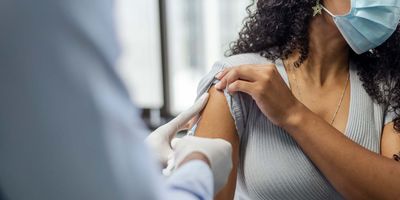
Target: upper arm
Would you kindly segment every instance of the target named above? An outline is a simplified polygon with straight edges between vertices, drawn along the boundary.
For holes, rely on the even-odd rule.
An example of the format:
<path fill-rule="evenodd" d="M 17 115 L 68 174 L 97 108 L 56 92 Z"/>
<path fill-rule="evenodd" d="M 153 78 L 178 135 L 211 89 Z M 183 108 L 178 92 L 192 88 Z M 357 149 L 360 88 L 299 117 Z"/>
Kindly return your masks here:
<path fill-rule="evenodd" d="M 396 133 L 393 126 L 393 122 L 391 122 L 384 126 L 383 133 L 382 132 L 381 150 L 381 154 L 386 157 L 390 158 L 394 158 L 393 157 L 394 154 L 398 154 L 400 151 L 400 134 Z"/>
<path fill-rule="evenodd" d="M 236 185 L 237 164 L 239 159 L 239 137 L 237 133 L 234 121 L 231 114 L 225 97 L 223 92 L 218 91 L 212 86 L 210 90 L 209 89 L 210 97 L 208 103 L 203 111 L 201 115 L 201 120 L 200 120 L 196 130 L 196 136 L 200 137 L 215 138 L 221 138 L 226 140 L 231 143 L 233 152 L 232 158 L 233 160 L 233 168 L 227 184 L 217 195 L 216 199 L 233 199 Z"/>

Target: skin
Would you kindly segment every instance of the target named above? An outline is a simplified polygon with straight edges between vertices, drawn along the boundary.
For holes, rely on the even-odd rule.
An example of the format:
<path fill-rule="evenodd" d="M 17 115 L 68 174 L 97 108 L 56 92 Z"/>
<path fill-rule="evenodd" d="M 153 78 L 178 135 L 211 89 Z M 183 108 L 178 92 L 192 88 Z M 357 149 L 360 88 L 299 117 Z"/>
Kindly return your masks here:
<path fill-rule="evenodd" d="M 296 87 L 292 87 L 292 91 L 287 87 L 274 65 L 247 65 L 234 67 L 226 70 L 217 76 L 222 81 L 214 87 L 220 89 L 227 88 L 230 93 L 241 92 L 249 94 L 255 101 L 262 112 L 267 117 L 275 124 L 286 130 L 297 142 L 304 152 L 308 156 L 335 188 L 340 193 L 347 199 L 400 199 L 400 192 L 398 188 L 400 184 L 400 164 L 392 159 L 393 154 L 400 152 L 400 137 L 393 128 L 393 123 L 389 123 L 383 127 L 381 142 L 381 154 L 377 154 L 366 149 L 346 137 L 344 131 L 348 120 L 350 96 L 350 85 L 346 91 L 342 105 L 335 121 L 331 126 L 329 123 L 336 109 L 348 75 L 348 52 L 349 48 L 330 16 L 323 11 L 323 14 L 315 17 L 311 23 L 310 32 L 310 53 L 309 57 L 298 70 L 291 71 L 291 65 L 298 56 L 297 52 L 290 56 L 285 62 L 291 86 L 297 84 L 292 75 L 296 74 L 298 85 L 301 91 L 301 96 Z M 226 105 L 226 101 L 222 93 L 211 89 L 209 102 L 203 114 L 197 132 L 198 136 L 224 138 L 233 144 L 234 160 L 238 157 L 238 139 L 230 113 Z M 350 1 L 325 0 L 324 5 L 334 14 L 346 14 L 350 7 Z M 230 180 L 224 190 L 220 192 L 216 199 L 233 199 L 219 197 L 232 197 L 234 192 L 233 182 L 236 178 L 237 165 L 234 165 L 234 169 Z"/>
<path fill-rule="evenodd" d="M 196 130 L 196 136 L 200 137 L 215 138 L 221 138 L 231 143 L 232 147 L 232 158 L 233 166 L 232 171 L 228 179 L 226 186 L 216 195 L 215 199 L 227 200 L 228 199 L 233 199 L 236 186 L 237 167 L 239 159 L 239 139 L 234 123 L 233 119 L 231 116 L 224 94 L 213 87 L 209 90 L 210 97 L 208 103 L 203 111 L 201 115 L 202 117 L 200 121 Z"/>
<path fill-rule="evenodd" d="M 196 160 L 201 161 L 205 163 L 210 166 L 210 163 L 208 159 L 204 154 L 196 152 L 189 154 L 180 164 L 178 167 L 179 168 L 184 165 L 190 162 L 190 161 L 194 161 Z"/>

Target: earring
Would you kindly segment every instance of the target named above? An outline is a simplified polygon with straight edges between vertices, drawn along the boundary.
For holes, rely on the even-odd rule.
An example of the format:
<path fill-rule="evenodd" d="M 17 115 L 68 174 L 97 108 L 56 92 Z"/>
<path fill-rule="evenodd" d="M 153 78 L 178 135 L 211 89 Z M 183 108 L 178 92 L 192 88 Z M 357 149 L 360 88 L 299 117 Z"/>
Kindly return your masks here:
<path fill-rule="evenodd" d="M 314 18 L 317 14 L 318 15 L 322 14 L 322 5 L 320 4 L 320 0 L 317 0 L 316 3 L 316 4 L 313 8 L 312 6 L 313 12 L 313 16 Z"/>

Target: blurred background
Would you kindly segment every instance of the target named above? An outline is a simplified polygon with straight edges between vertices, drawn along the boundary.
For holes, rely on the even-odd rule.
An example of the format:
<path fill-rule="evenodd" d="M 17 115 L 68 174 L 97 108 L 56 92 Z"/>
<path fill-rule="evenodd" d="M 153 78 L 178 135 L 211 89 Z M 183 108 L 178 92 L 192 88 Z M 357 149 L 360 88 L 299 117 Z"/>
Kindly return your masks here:
<path fill-rule="evenodd" d="M 190 106 L 195 101 L 197 85 L 202 76 L 210 70 L 214 62 L 221 59 L 229 48 L 229 44 L 236 39 L 243 23 L 243 19 L 247 16 L 246 9 L 252 0 L 123 0 L 116 0 L 115 10 L 118 34 L 123 52 L 118 64 L 118 70 L 137 105 L 143 112 L 142 116 L 150 127 L 156 127 Z"/>

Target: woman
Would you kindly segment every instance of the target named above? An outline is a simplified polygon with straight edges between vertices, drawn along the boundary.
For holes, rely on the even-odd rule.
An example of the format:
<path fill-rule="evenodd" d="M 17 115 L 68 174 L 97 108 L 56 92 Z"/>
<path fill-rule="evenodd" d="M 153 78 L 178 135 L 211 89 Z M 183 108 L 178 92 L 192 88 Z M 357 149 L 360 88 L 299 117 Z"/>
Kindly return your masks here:
<path fill-rule="evenodd" d="M 400 151 L 400 136 L 395 132 L 400 130 L 400 29 L 396 30 L 399 18 L 399 8 L 400 4 L 398 0 L 325 0 L 320 2 L 316 0 L 257 0 L 255 12 L 250 15 L 238 39 L 231 48 L 231 57 L 216 63 L 210 73 L 204 77 L 199 87 L 199 94 L 210 90 L 210 100 L 203 113 L 196 131 L 197 136 L 223 138 L 231 142 L 233 149 L 234 168 L 227 184 L 215 199 L 232 199 L 235 192 L 238 199 L 400 199 L 400 163 L 393 160 L 393 155 Z"/>

